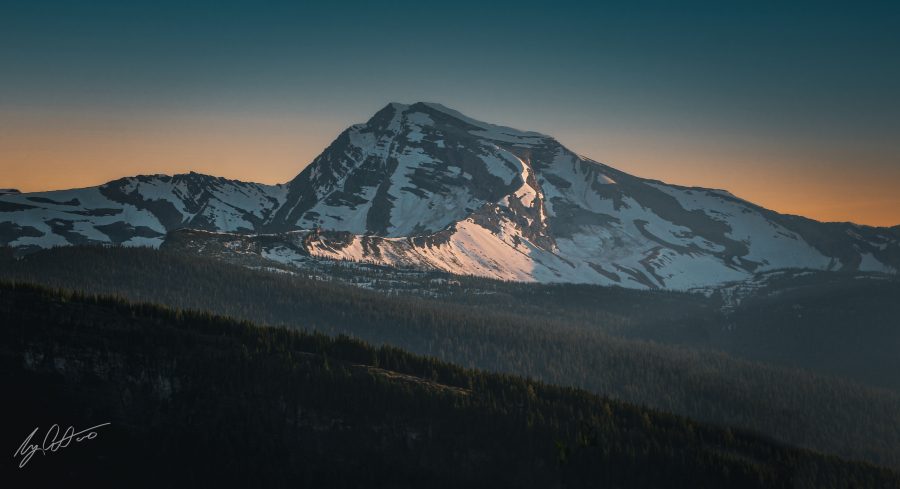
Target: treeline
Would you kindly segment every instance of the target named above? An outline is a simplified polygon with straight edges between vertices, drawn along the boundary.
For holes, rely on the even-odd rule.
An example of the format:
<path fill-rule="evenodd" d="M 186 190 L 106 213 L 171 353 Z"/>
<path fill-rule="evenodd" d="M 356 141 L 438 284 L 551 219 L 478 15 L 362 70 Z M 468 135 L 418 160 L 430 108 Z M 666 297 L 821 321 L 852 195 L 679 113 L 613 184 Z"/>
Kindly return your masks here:
<path fill-rule="evenodd" d="M 76 481 L 81 485 L 120 487 L 574 487 L 799 488 L 900 487 L 898 474 L 863 463 L 850 462 L 785 446 L 742 431 L 714 427 L 569 388 L 556 387 L 516 377 L 466 369 L 387 346 L 376 348 L 354 339 L 255 326 L 206 313 L 177 310 L 117 299 L 56 292 L 28 285 L 0 284 L 0 379 L 3 391 L 17 401 L 7 404 L 9 418 L 17 421 L 7 444 L 14 447 L 33 427 L 59 422 L 82 428 L 110 421 L 95 438 L 31 460 L 23 470 L 4 465 L 4 480 L 16 485 L 38 486 Z"/>
<path fill-rule="evenodd" d="M 283 266 L 254 254 L 236 253 L 224 246 L 231 237 L 204 237 L 202 247 L 178 233 L 168 237 L 162 248 L 172 252 L 200 255 L 250 267 L 276 267 L 307 278 L 347 283 L 393 295 L 429 297 L 445 302 L 488 307 L 492 310 L 595 327 L 612 335 L 708 349 L 718 349 L 744 358 L 852 378 L 870 385 L 900 390 L 900 356 L 896 355 L 900 339 L 900 279 L 897 275 L 803 270 L 769 272 L 755 278 L 752 293 L 759 300 L 745 300 L 738 308 L 729 300 L 726 314 L 720 290 L 707 297 L 699 294 L 656 290 L 647 291 L 582 284 L 534 284 L 498 281 L 476 276 L 455 276 L 442 272 L 401 269 L 348 261 L 310 260 L 297 267 Z"/>
<path fill-rule="evenodd" d="M 376 344 L 386 343 L 466 367 L 524 376 L 559 385 L 583 388 L 592 392 L 721 425 L 735 426 L 764 433 L 786 443 L 900 468 L 900 396 L 892 392 L 864 387 L 850 382 L 738 360 L 719 353 L 686 349 L 613 337 L 604 333 L 601 325 L 537 315 L 516 314 L 503 307 L 455 303 L 412 297 L 393 297 L 352 287 L 251 270 L 206 259 L 144 249 L 69 247 L 38 253 L 0 267 L 0 277 L 166 305 L 173 308 L 209 311 L 262 324 L 287 326 L 334 335 L 345 334 Z M 657 297 L 649 292 L 640 297 Z"/>

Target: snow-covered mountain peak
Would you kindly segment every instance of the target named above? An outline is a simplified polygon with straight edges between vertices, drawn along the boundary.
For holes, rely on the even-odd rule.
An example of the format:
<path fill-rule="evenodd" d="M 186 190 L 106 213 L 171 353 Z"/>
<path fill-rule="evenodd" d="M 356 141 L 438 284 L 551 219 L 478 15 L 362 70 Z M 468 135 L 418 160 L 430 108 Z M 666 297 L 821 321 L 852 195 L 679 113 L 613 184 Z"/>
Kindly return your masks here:
<path fill-rule="evenodd" d="M 401 133 L 410 129 L 415 130 L 424 126 L 442 125 L 446 129 L 454 129 L 459 132 L 458 137 L 469 136 L 478 139 L 490 139 L 523 145 L 544 144 L 554 138 L 543 134 L 485 122 L 467 116 L 456 110 L 435 102 L 417 102 L 410 104 L 393 102 L 388 104 L 365 123 L 351 126 L 351 130 L 361 131 L 378 129 L 392 131 Z"/>
<path fill-rule="evenodd" d="M 418 102 L 411 104 L 390 103 L 363 124 L 351 126 L 290 183 L 290 206 L 280 212 L 277 221 L 282 229 L 301 228 L 320 228 L 386 236 L 422 235 L 439 231 L 490 203 L 497 203 L 524 184 L 529 170 L 527 161 L 536 153 L 560 147 L 553 139 L 539 134 L 480 122 L 439 104 Z"/>
<path fill-rule="evenodd" d="M 434 111 L 440 112 L 465 123 L 478 129 L 471 131 L 476 137 L 500 137 L 501 139 L 514 138 L 521 139 L 520 143 L 525 144 L 535 143 L 541 140 L 553 139 L 552 137 L 533 131 L 525 131 L 505 126 L 480 121 L 467 116 L 458 111 L 447 107 L 441 104 L 432 102 L 420 102 L 410 106 L 414 109 L 419 106 L 423 106 Z"/>
<path fill-rule="evenodd" d="M 513 280 L 610 284 L 628 287 L 686 289 L 743 279 L 758 272 L 783 268 L 837 269 L 894 272 L 900 268 L 900 228 L 883 228 L 819 222 L 769 211 L 721 190 L 670 185 L 660 181 L 639 178 L 572 152 L 550 136 L 479 121 L 435 102 L 389 103 L 365 122 L 348 127 L 293 180 L 280 186 L 248 183 L 195 173 L 126 177 L 98 187 L 52 192 L 0 195 L 0 242 L 22 250 L 59 245 L 100 242 L 158 246 L 171 231 L 185 228 L 244 234 L 258 254 L 287 262 L 310 260 L 310 256 L 368 261 L 387 265 L 420 267 Z M 206 239 L 201 232 L 190 239 Z"/>
<path fill-rule="evenodd" d="M 899 246 L 894 232 L 886 250 L 879 236 L 839 233 L 841 244 L 823 242 L 817 232 L 818 223 L 772 213 L 721 190 L 674 186 L 638 178 L 570 151 L 550 136 L 482 122 L 439 104 L 419 101 L 412 104 L 389 104 L 364 124 L 351 127 L 292 182 L 287 208 L 278 215 L 283 229 L 316 228 L 369 237 L 355 241 L 341 237 L 335 242 L 307 243 L 306 252 L 334 258 L 350 258 L 388 264 L 419 266 L 519 280 L 593 282 L 627 286 L 684 288 L 740 278 L 761 270 L 789 267 L 895 270 L 900 264 L 898 257 L 882 252 Z"/>

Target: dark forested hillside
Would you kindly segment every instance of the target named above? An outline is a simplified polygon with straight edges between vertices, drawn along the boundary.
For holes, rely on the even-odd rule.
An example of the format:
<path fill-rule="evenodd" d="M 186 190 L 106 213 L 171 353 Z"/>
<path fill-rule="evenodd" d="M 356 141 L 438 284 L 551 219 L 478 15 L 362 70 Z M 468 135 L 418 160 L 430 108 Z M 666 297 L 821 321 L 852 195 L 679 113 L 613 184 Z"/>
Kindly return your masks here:
<path fill-rule="evenodd" d="M 191 237 L 203 232 L 183 230 L 168 235 L 162 250 L 216 259 L 249 267 L 276 270 L 318 280 L 337 281 L 384 292 L 391 295 L 413 295 L 538 318 L 583 324 L 613 335 L 724 351 L 740 357 L 851 378 L 866 384 L 900 390 L 900 311 L 900 278 L 896 274 L 850 271 L 820 271 L 805 269 L 787 269 L 762 272 L 748 280 L 695 290 L 704 294 L 655 290 L 646 291 L 582 284 L 540 284 L 496 281 L 481 277 L 451 275 L 443 272 L 392 268 L 359 262 L 308 260 L 293 267 L 268 260 L 249 250 L 233 249 L 233 235 L 211 235 L 198 247 Z"/>
<path fill-rule="evenodd" d="M 821 372 L 861 379 L 871 384 L 890 387 L 900 392 L 900 280 L 895 278 L 867 279 L 850 274 L 810 273 L 770 287 L 774 291 L 749 297 L 724 320 L 728 330 L 717 335 L 717 343 L 729 352 L 769 362 L 787 365 L 799 365 Z"/>
<path fill-rule="evenodd" d="M 67 248 L 40 253 L 0 266 L 0 276 L 93 293 L 116 294 L 128 299 L 213 312 L 270 325 L 283 325 L 332 334 L 348 334 L 376 344 L 386 343 L 468 367 L 528 376 L 550 383 L 583 388 L 593 392 L 714 423 L 756 430 L 788 443 L 900 468 L 900 396 L 893 392 L 865 387 L 851 382 L 739 360 L 712 351 L 700 351 L 614 337 L 607 334 L 604 319 L 627 318 L 626 290 L 593 288 L 592 292 L 610 292 L 594 320 L 556 319 L 546 314 L 521 314 L 513 311 L 516 301 L 524 300 L 537 304 L 566 298 L 540 299 L 541 289 L 499 294 L 507 302 L 473 299 L 469 303 L 391 296 L 343 285 L 254 270 L 195 257 L 143 249 Z M 638 293 L 640 307 L 682 299 L 682 294 Z M 565 294 L 576 302 L 587 291 L 574 287 Z M 705 311 L 704 302 L 691 295 L 694 311 Z M 687 328 L 690 322 L 686 318 L 676 327 Z M 577 314 L 592 314 L 585 306 Z"/>
<path fill-rule="evenodd" d="M 17 397 L 5 407 L 14 424 L 4 432 L 4 444 L 14 446 L 35 427 L 55 422 L 85 427 L 108 422 L 97 437 L 33 459 L 22 470 L 5 461 L 3 480 L 15 486 L 45 486 L 77 481 L 81 487 L 222 487 L 621 487 L 900 488 L 900 477 L 887 470 L 787 447 L 743 431 L 718 428 L 566 388 L 555 387 L 515 377 L 469 370 L 388 347 L 374 348 L 355 340 L 252 325 L 206 314 L 65 293 L 23 285 L 0 284 L 0 389 Z"/>

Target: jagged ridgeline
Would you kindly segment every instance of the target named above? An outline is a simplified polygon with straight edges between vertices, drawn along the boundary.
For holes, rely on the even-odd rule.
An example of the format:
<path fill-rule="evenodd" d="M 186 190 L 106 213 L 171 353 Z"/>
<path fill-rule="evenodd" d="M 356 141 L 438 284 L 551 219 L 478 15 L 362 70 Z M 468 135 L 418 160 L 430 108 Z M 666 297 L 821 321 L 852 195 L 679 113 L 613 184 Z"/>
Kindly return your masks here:
<path fill-rule="evenodd" d="M 252 252 L 272 262 L 301 265 L 312 257 L 356 260 L 518 281 L 587 283 L 645 289 L 685 289 L 744 279 L 760 271 L 788 268 L 896 273 L 900 266 L 900 229 L 821 222 L 772 212 L 722 190 L 678 186 L 633 176 L 575 153 L 550 136 L 481 122 L 436 103 L 400 104 L 392 102 L 363 124 L 352 125 L 290 182 L 278 185 L 249 183 L 197 174 L 136 176 L 119 179 L 97 187 L 49 192 L 0 194 L 0 244 L 9 244 L 20 254 L 46 247 L 91 243 L 162 246 L 174 231 L 188 229 L 230 234 L 227 249 L 234 253 Z M 220 234 L 197 233 L 180 236 L 179 245 L 204 250 L 223 238 Z"/>
<path fill-rule="evenodd" d="M 87 444 L 32 460 L 22 471 L 4 464 L 4 481 L 41 485 L 76 480 L 81 484 L 109 486 L 402 487 L 729 487 L 790 488 L 899 487 L 898 475 L 887 470 L 783 446 L 759 436 L 711 426 L 570 389 L 554 387 L 515 377 L 468 370 L 390 347 L 374 348 L 355 340 L 306 334 L 279 328 L 263 328 L 204 313 L 187 312 L 113 299 L 54 292 L 33 285 L 0 284 L 0 345 L 3 391 L 19 393 L 6 412 L 17 423 L 3 437 L 24 438 L 31 428 L 53 418 L 72 423 L 113 423 Z M 53 462 L 53 471 L 41 466 Z"/>
<path fill-rule="evenodd" d="M 0 278 L 101 294 L 115 294 L 133 301 L 160 303 L 173 308 L 203 310 L 265 324 L 355 336 L 375 344 L 385 343 L 459 365 L 535 378 L 552 384 L 583 388 L 595 393 L 713 423 L 756 431 L 785 443 L 900 469 L 900 396 L 894 391 L 869 387 L 843 379 L 745 361 L 704 349 L 687 349 L 680 345 L 728 345 L 711 334 L 733 334 L 723 327 L 752 328 L 756 317 L 769 321 L 779 309 L 789 314 L 781 319 L 786 326 L 800 312 L 811 318 L 819 317 L 806 311 L 817 289 L 800 289 L 772 296 L 761 315 L 733 313 L 734 323 L 723 323 L 719 313 L 720 302 L 700 295 L 660 291 L 643 291 L 583 285 L 551 285 L 506 283 L 462 276 L 449 283 L 446 275 L 371 270 L 356 287 L 284 273 L 272 273 L 179 253 L 133 248 L 63 247 L 0 263 Z M 822 349 L 824 345 L 872 344 L 868 350 L 856 345 L 854 363 L 886 366 L 897 359 L 880 353 L 898 341 L 888 298 L 898 290 L 897 282 L 860 280 L 854 274 L 845 280 L 858 288 L 837 298 L 834 293 L 823 297 L 838 309 L 855 312 L 830 315 L 845 323 L 842 329 L 837 322 L 804 325 L 813 335 L 808 348 Z M 789 328 L 781 332 L 775 323 L 760 330 L 768 336 L 754 336 L 754 330 L 725 337 L 769 355 L 784 353 L 770 346 L 795 336 Z M 357 276 L 363 273 L 355 265 L 338 262 L 314 272 L 324 277 Z M 358 287 L 380 280 L 390 288 L 380 293 Z M 400 274 L 407 289 L 393 289 L 392 273 Z M 631 333 L 656 339 L 652 343 L 620 337 Z M 805 274 L 791 284 L 815 277 Z M 663 340 L 680 346 L 662 345 Z"/>

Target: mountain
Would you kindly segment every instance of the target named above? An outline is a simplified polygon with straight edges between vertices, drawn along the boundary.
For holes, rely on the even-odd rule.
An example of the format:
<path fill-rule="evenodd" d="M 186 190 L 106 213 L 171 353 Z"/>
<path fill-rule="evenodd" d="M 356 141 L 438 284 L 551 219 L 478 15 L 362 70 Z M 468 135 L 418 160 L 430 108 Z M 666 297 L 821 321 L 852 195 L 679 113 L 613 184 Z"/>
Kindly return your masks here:
<path fill-rule="evenodd" d="M 436 103 L 401 104 L 391 103 L 365 123 L 348 128 L 290 183 L 273 186 L 237 182 L 197 174 L 124 178 L 96 188 L 0 196 L 0 241 L 25 252 L 38 247 L 93 242 L 159 246 L 176 230 L 199 229 L 213 233 L 179 234 L 178 244 L 200 250 L 224 241 L 233 252 L 252 253 L 281 263 L 302 265 L 312 257 L 373 262 L 384 265 L 430 269 L 516 281 L 589 283 L 637 288 L 688 289 L 747 279 L 757 272 L 786 268 L 896 273 L 900 266 L 900 230 L 843 223 L 822 223 L 801 217 L 778 214 L 719 190 L 677 186 L 633 176 L 571 152 L 550 136 L 479 122 Z"/>
<path fill-rule="evenodd" d="M 257 230 L 284 201 L 287 192 L 285 187 L 242 182 L 193 173 L 172 176 L 160 175 L 144 175 L 119 179 L 97 187 L 44 192 L 0 194 L 0 241 L 23 251 L 48 247 L 92 243 L 111 243 L 132 246 L 159 246 L 168 231 L 185 227 L 215 231 L 250 232 Z"/>

